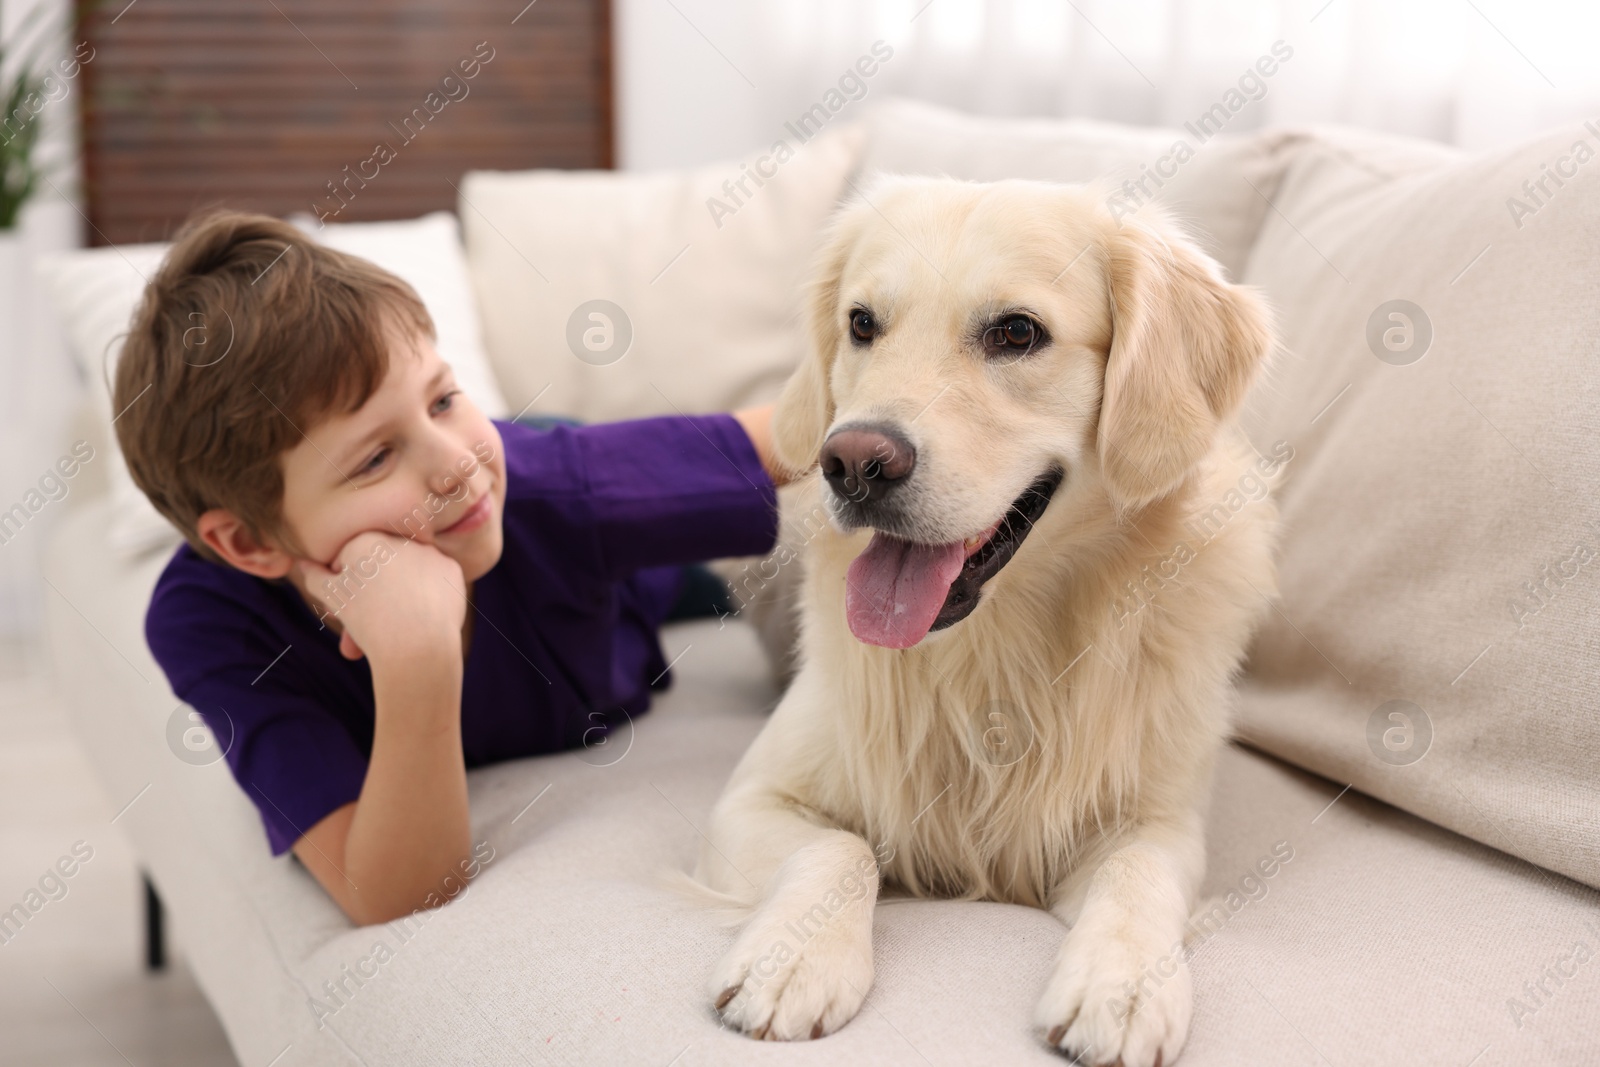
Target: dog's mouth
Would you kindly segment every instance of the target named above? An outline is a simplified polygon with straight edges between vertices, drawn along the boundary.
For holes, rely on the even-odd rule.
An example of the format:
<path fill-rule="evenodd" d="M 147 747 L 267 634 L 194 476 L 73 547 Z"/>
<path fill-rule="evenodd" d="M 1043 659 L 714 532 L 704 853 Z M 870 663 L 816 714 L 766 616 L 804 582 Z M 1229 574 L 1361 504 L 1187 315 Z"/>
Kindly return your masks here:
<path fill-rule="evenodd" d="M 986 531 L 965 540 L 936 545 L 920 544 L 878 531 L 847 570 L 846 613 L 852 634 L 865 643 L 898 649 L 912 647 L 932 631 L 942 629 L 961 621 L 977 607 L 981 587 L 1006 566 L 1045 510 L 1065 473 L 1054 465 L 1027 487 Z"/>

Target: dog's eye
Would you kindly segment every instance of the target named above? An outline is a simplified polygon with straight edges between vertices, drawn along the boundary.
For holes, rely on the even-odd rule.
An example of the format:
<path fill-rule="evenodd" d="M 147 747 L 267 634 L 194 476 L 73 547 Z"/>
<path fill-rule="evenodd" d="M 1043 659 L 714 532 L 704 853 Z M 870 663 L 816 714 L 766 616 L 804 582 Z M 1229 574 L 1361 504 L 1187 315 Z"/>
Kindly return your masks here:
<path fill-rule="evenodd" d="M 851 311 L 849 323 L 852 337 L 857 343 L 868 343 L 876 336 L 878 325 L 871 312 L 863 308 L 856 308 Z"/>
<path fill-rule="evenodd" d="M 986 329 L 983 335 L 983 345 L 988 355 L 1022 355 L 1045 342 L 1046 336 L 1043 327 L 1030 317 L 1023 315 L 1011 315 Z"/>

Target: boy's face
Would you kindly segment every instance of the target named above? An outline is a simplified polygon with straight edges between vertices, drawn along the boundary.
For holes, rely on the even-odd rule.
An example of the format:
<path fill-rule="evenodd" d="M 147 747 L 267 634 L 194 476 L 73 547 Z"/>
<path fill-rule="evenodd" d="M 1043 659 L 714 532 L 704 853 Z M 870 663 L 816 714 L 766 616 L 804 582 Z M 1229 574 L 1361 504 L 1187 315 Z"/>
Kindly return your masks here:
<path fill-rule="evenodd" d="M 366 531 L 386 532 L 429 545 L 458 562 L 468 582 L 481 577 L 497 563 L 503 548 L 502 518 L 506 491 L 502 441 L 494 425 L 455 385 L 453 374 L 426 337 L 390 330 L 390 369 L 376 392 L 356 411 L 330 417 L 308 429 L 303 440 L 283 456 L 284 494 L 282 516 L 296 545 L 309 558 L 337 570 L 336 558 L 347 541 Z"/>

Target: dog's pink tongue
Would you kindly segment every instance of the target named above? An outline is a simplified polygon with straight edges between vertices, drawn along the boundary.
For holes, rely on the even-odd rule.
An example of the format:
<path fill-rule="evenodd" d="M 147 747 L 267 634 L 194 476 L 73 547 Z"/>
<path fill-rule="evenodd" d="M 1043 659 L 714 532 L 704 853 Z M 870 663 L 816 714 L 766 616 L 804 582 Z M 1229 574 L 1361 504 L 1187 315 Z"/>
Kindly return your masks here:
<path fill-rule="evenodd" d="M 875 532 L 867 547 L 849 566 L 846 593 L 846 613 L 851 632 L 864 643 L 899 649 L 911 647 L 926 636 L 966 558 L 963 541 L 940 545 L 923 545 Z"/>

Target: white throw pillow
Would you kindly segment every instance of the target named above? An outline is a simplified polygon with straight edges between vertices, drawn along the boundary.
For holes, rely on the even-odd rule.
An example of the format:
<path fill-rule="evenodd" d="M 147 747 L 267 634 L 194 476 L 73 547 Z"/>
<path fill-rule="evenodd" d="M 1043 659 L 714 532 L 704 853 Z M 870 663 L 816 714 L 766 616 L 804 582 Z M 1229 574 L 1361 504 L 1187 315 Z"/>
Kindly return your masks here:
<path fill-rule="evenodd" d="M 803 353 L 802 288 L 820 230 L 845 192 L 860 153 L 862 131 L 857 127 L 830 128 L 802 143 L 783 131 L 791 156 L 764 148 L 746 158 L 691 170 L 654 173 L 576 171 L 470 172 L 463 178 L 458 208 L 490 358 L 512 408 L 605 421 L 678 413 L 705 413 L 773 400 Z"/>
<path fill-rule="evenodd" d="M 170 246 L 165 242 L 68 251 L 40 257 L 37 269 L 46 286 L 66 334 L 70 350 L 85 377 L 111 461 L 107 468 L 114 511 L 107 538 L 114 549 L 130 556 L 175 545 L 182 536 L 164 520 L 133 483 L 115 441 L 109 384 L 134 310 L 148 278 L 153 275 Z M 430 312 L 436 327 L 438 352 L 452 365 L 463 391 L 492 417 L 504 417 L 507 408 L 483 349 L 456 220 L 450 212 L 437 211 L 417 219 L 393 222 L 333 224 L 319 229 L 305 216 L 291 219 L 327 246 L 367 259 L 409 282 Z"/>
<path fill-rule="evenodd" d="M 85 379 L 99 436 L 96 443 L 106 457 L 107 480 L 113 505 L 107 536 L 112 548 L 130 556 L 182 539 L 133 484 L 114 436 L 110 381 L 129 323 L 147 279 L 155 273 L 169 246 L 165 243 L 150 243 L 52 253 L 38 258 L 35 268 L 52 302 L 76 364 Z"/>

